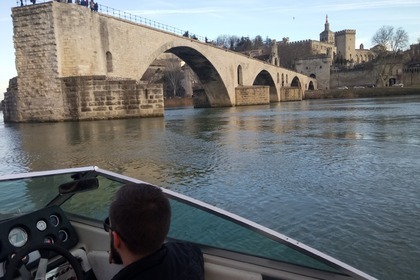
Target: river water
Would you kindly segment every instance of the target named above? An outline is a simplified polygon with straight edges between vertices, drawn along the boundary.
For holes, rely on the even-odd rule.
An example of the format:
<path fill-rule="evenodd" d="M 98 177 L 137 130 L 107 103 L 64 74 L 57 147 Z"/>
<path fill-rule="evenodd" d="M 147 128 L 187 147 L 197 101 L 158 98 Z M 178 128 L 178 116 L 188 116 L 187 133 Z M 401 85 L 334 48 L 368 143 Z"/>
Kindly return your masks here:
<path fill-rule="evenodd" d="M 238 214 L 269 227 L 333 256 L 380 279 L 420 279 L 420 96 L 412 97 L 344 100 L 318 100 L 245 107 L 202 109 L 189 108 L 166 110 L 163 118 L 32 124 L 5 124 L 0 116 L 0 174 L 91 165 L 95 165 L 172 189 Z"/>

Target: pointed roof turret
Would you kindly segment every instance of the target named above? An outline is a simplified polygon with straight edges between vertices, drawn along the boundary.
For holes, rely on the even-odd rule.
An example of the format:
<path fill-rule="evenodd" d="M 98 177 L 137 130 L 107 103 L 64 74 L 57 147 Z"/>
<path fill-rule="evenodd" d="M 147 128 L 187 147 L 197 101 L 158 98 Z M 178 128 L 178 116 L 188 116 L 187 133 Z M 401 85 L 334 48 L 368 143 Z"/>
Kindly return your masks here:
<path fill-rule="evenodd" d="M 325 32 L 326 31 L 330 31 L 329 28 L 328 15 L 326 15 Z"/>
<path fill-rule="evenodd" d="M 332 44 L 334 44 L 335 39 L 334 36 L 334 32 L 331 31 L 330 28 L 328 20 L 328 15 L 326 15 L 325 27 L 324 31 L 320 33 L 320 41 L 322 42 L 326 42 Z"/>

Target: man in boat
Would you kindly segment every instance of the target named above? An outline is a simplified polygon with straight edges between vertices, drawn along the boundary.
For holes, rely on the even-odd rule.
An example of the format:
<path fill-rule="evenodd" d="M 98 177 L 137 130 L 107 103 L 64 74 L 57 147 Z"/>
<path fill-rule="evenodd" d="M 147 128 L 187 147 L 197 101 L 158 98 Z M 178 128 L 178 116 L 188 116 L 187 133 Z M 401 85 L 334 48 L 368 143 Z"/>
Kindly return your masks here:
<path fill-rule="evenodd" d="M 110 232 L 111 245 L 110 263 L 123 264 L 124 268 L 114 276 L 113 280 L 126 279 L 174 279 L 193 280 L 204 279 L 204 264 L 202 252 L 199 248 L 187 243 L 172 242 L 164 243 L 170 227 L 171 210 L 169 201 L 160 188 L 146 184 L 137 184 L 129 183 L 118 190 L 110 207 L 109 218 L 104 223 L 105 230 Z"/>

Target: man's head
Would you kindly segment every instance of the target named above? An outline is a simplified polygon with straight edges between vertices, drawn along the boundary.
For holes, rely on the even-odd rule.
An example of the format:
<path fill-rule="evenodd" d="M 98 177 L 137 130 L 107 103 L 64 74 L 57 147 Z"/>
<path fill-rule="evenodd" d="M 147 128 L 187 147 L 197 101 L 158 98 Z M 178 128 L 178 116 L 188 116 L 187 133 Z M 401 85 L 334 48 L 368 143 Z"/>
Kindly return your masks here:
<path fill-rule="evenodd" d="M 170 226 L 171 210 L 170 205 L 168 200 L 160 188 L 146 184 L 138 184 L 130 183 L 122 187 L 118 190 L 112 203 L 111 203 L 109 216 L 112 228 L 131 253 L 136 255 L 147 256 L 160 248 L 164 242 Z"/>

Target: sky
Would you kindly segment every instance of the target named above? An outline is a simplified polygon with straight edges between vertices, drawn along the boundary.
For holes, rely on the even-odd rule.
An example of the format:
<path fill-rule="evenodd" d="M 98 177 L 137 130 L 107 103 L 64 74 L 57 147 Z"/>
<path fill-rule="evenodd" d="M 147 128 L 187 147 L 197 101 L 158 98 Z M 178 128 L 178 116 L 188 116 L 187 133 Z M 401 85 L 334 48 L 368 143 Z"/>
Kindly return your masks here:
<path fill-rule="evenodd" d="M 330 30 L 337 31 L 348 29 L 356 29 L 356 49 L 363 42 L 365 49 L 372 47 L 371 39 L 377 30 L 385 25 L 402 28 L 409 34 L 409 44 L 417 43 L 420 36 L 420 0 L 295 0 L 284 1 L 280 0 L 168 0 L 130 0 L 126 1 L 116 0 L 98 0 L 99 4 L 136 15 L 208 38 L 215 39 L 220 35 L 249 36 L 251 39 L 260 34 L 264 40 L 267 36 L 278 41 L 287 36 L 291 42 L 309 39 L 319 40 L 319 35 L 324 29 L 327 14 L 330 25 Z M 16 75 L 13 40 L 13 27 L 11 15 L 11 8 L 16 6 L 16 0 L 0 0 L 0 101 L 7 88 L 9 79 Z M 41 2 L 46 0 L 37 0 Z"/>

